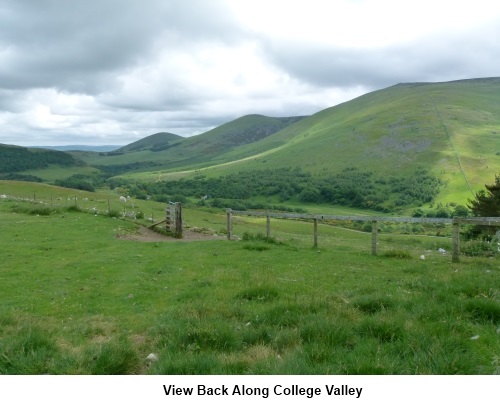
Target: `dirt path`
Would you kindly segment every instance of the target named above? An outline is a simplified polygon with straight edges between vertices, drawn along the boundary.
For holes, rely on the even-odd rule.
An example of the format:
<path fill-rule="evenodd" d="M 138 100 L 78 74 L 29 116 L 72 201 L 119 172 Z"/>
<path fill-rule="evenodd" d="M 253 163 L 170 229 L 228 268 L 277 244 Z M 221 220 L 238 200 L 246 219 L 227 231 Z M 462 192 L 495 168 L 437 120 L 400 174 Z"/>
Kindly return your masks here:
<path fill-rule="evenodd" d="M 184 230 L 182 239 L 178 239 L 158 233 L 146 227 L 140 227 L 135 233 L 115 235 L 118 239 L 131 240 L 141 242 L 189 242 L 207 240 L 223 240 L 227 238 L 223 235 L 219 235 L 212 232 L 196 228 Z"/>

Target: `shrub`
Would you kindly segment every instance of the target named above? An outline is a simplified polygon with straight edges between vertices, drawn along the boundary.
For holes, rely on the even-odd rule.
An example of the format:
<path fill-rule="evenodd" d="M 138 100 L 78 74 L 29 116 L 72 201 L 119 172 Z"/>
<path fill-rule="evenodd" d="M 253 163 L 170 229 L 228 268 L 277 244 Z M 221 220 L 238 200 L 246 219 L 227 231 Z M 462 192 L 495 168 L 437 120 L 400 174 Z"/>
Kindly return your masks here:
<path fill-rule="evenodd" d="M 56 208 L 54 208 L 46 206 L 41 205 L 39 206 L 30 206 L 32 207 L 17 205 L 17 204 L 12 207 L 12 211 L 32 215 L 48 216 L 55 213 L 57 213 L 60 211 Z"/>
<path fill-rule="evenodd" d="M 79 207 L 76 205 L 72 205 L 70 206 L 65 209 L 69 212 L 83 212 L 83 210 Z"/>
<path fill-rule="evenodd" d="M 278 242 L 275 238 L 271 236 L 269 237 L 261 233 L 253 234 L 248 232 L 244 232 L 242 239 L 244 241 L 259 241 L 274 244 L 278 244 Z"/>
<path fill-rule="evenodd" d="M 413 257 L 412 256 L 407 250 L 397 249 L 391 249 L 387 251 L 382 253 L 381 256 L 389 258 L 409 259 Z"/>
<path fill-rule="evenodd" d="M 491 257 L 498 254 L 497 247 L 496 243 L 480 240 L 471 240 L 461 244 L 460 249 L 461 253 L 467 256 L 475 257 L 480 256 L 487 257 Z"/>

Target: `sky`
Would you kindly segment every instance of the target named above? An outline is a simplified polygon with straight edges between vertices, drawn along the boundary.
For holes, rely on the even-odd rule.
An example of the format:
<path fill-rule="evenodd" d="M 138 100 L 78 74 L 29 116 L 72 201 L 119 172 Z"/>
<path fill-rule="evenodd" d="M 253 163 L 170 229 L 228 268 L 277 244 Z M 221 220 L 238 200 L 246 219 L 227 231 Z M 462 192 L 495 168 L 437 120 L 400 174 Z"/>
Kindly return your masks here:
<path fill-rule="evenodd" d="M 260 114 L 277 117 L 309 115 L 372 91 L 403 82 L 432 82 L 500 76 L 500 2 L 481 0 L 467 1 L 411 0 L 125 0 L 0 0 L 0 143 L 19 145 L 124 145 L 158 132 L 169 132 L 184 136 L 192 136 L 247 114 Z"/>

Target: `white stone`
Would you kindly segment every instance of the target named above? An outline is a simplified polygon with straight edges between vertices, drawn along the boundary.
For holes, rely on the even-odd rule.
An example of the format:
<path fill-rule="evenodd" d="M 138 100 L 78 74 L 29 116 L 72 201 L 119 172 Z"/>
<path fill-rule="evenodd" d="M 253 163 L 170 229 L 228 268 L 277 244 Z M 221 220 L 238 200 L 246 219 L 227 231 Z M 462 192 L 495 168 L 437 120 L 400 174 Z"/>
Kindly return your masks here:
<path fill-rule="evenodd" d="M 149 362 L 154 362 L 158 361 L 158 355 L 154 353 L 150 353 L 146 358 L 146 360 L 151 361 Z"/>

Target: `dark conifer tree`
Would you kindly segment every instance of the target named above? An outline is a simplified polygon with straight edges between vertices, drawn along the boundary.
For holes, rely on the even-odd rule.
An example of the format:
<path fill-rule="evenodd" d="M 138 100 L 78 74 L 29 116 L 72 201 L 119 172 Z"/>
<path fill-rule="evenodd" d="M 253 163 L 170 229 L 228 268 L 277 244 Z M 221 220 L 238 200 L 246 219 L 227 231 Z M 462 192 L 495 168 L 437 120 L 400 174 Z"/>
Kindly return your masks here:
<path fill-rule="evenodd" d="M 483 189 L 476 193 L 475 200 L 469 200 L 468 206 L 474 216 L 483 217 L 500 217 L 500 176 L 496 174 L 495 179 L 495 183 L 490 185 L 485 185 L 485 190 Z"/>

